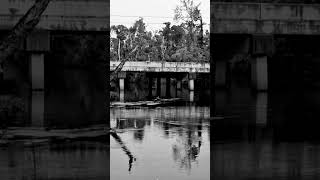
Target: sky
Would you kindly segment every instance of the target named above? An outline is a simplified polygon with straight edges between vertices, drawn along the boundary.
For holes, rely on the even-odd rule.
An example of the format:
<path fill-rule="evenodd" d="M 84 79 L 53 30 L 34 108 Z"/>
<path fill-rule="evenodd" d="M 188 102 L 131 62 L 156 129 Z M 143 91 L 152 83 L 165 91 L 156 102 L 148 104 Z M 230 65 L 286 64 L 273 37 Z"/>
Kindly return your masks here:
<path fill-rule="evenodd" d="M 162 29 L 165 25 L 164 26 L 163 22 L 172 22 L 170 23 L 175 24 L 173 19 L 174 15 L 174 10 L 176 6 L 180 4 L 180 0 L 110 0 L 110 24 L 115 25 L 122 24 L 128 27 L 132 26 L 133 23 L 141 17 L 143 17 L 145 24 L 146 22 L 146 27 L 148 31 L 154 31 Z M 200 9 L 203 18 L 203 22 L 207 24 L 204 27 L 205 30 L 209 30 L 210 18 L 210 0 L 193 0 L 197 3 L 201 2 Z"/>

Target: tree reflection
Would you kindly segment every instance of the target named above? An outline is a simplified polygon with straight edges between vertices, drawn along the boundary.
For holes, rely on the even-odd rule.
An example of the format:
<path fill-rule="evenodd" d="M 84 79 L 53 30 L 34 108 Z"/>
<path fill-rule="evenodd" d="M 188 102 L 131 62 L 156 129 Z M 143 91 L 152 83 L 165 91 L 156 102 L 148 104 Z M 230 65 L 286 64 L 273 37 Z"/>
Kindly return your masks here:
<path fill-rule="evenodd" d="M 178 138 L 176 142 L 177 143 L 172 146 L 173 156 L 174 161 L 178 163 L 180 167 L 180 168 L 184 168 L 188 170 L 191 170 L 191 163 L 197 161 L 196 157 L 197 158 L 199 156 L 201 144 L 201 133 L 199 137 L 199 135 L 194 128 L 189 126 L 186 131 L 184 136 L 178 136 L 179 140 Z"/>
<path fill-rule="evenodd" d="M 196 126 L 192 124 L 190 124 L 196 120 L 188 119 L 189 120 L 187 125 L 183 125 L 178 128 L 179 133 L 177 137 L 176 143 L 172 146 L 173 157 L 174 161 L 178 163 L 180 167 L 189 170 L 191 170 L 193 162 L 197 162 L 197 157 L 199 156 L 201 144 L 202 144 L 202 121 L 201 119 L 197 120 L 198 122 Z"/>

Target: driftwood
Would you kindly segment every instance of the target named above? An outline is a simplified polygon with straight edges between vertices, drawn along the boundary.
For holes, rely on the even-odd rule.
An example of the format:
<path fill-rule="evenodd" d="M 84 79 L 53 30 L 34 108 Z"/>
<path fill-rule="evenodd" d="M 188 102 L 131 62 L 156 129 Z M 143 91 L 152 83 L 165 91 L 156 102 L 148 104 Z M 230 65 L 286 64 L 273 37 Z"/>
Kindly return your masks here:
<path fill-rule="evenodd" d="M 9 34 L 4 40 L 0 42 L 0 63 L 4 63 L 8 56 L 9 56 L 14 53 L 14 51 L 18 48 L 21 41 L 29 35 L 39 22 L 41 17 L 41 16 L 48 6 L 51 0 L 36 0 L 35 4 L 30 8 L 27 12 L 18 22 L 13 28 L 10 32 Z"/>

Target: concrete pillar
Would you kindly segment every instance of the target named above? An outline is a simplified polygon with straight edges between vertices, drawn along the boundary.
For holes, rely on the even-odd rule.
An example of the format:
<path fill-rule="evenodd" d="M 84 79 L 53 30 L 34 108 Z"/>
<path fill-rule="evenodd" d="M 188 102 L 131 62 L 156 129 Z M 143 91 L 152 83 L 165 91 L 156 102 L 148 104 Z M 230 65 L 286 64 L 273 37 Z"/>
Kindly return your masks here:
<path fill-rule="evenodd" d="M 32 89 L 31 98 L 31 125 L 34 127 L 43 127 L 44 125 L 44 118 L 45 120 L 44 113 L 45 113 L 44 108 L 44 54 L 36 53 L 32 53 L 34 54 L 31 54 L 30 64 L 31 84 Z"/>
<path fill-rule="evenodd" d="M 182 85 L 182 83 L 180 79 L 177 79 L 176 86 L 176 97 L 181 97 Z"/>
<path fill-rule="evenodd" d="M 35 31 L 28 36 L 26 40 L 26 49 L 30 54 L 29 68 L 31 83 L 32 91 L 31 96 L 32 94 L 31 101 L 31 122 L 32 126 L 43 126 L 45 117 L 44 118 L 45 110 L 44 106 L 45 102 L 44 96 L 45 98 L 44 90 L 45 86 L 45 76 L 44 78 L 45 71 L 45 67 L 44 58 L 46 52 L 50 51 L 50 33 L 47 31 Z"/>
<path fill-rule="evenodd" d="M 36 127 L 44 127 L 44 102 L 44 91 L 32 91 L 31 100 L 31 126 Z"/>
<path fill-rule="evenodd" d="M 194 102 L 194 91 L 190 91 L 189 98 L 190 96 L 189 100 L 190 102 Z"/>
<path fill-rule="evenodd" d="M 30 68 L 31 78 L 32 90 L 37 90 L 37 91 L 45 89 L 44 88 L 44 54 L 38 53 L 33 53 L 32 55 L 31 53 Z"/>
<path fill-rule="evenodd" d="M 126 76 L 126 73 L 124 72 L 120 72 L 118 73 L 119 85 L 119 98 L 121 102 L 124 102 L 124 93 L 125 87 L 124 80 Z"/>
<path fill-rule="evenodd" d="M 268 90 L 268 69 L 267 56 L 259 56 L 257 57 L 252 59 L 251 68 L 251 80 L 252 86 L 255 90 L 260 91 L 264 91 Z"/>
<path fill-rule="evenodd" d="M 194 102 L 194 92 L 195 86 L 194 82 L 196 78 L 196 74 L 194 73 L 189 73 L 189 92 L 190 102 Z"/>
<path fill-rule="evenodd" d="M 190 91 L 194 91 L 194 79 L 189 79 L 189 89 Z"/>
<path fill-rule="evenodd" d="M 121 102 L 124 102 L 124 79 L 120 78 L 122 79 L 119 79 L 119 83 L 120 93 L 119 91 L 120 95 L 119 93 L 119 98 Z"/>
<path fill-rule="evenodd" d="M 215 83 L 216 87 L 226 87 L 227 75 L 227 63 L 224 61 L 217 61 L 216 64 L 215 70 L 216 72 L 215 77 L 216 75 L 215 79 Z"/>

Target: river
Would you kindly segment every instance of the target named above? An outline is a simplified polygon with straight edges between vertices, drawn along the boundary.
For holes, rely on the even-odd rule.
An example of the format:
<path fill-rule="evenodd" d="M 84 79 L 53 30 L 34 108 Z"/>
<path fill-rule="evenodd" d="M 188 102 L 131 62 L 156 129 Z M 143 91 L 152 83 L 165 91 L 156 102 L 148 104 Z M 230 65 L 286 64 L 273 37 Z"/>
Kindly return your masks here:
<path fill-rule="evenodd" d="M 130 158 L 126 155 L 117 141 L 110 137 L 110 174 L 112 180 L 120 180 L 163 179 L 192 180 L 196 179 L 203 180 L 208 180 L 210 173 L 210 144 L 209 107 L 205 106 L 186 105 L 186 106 L 159 107 L 157 108 L 137 108 L 133 109 L 117 108 L 110 109 L 111 126 L 117 130 L 119 135 L 124 143 L 131 152 L 135 159 L 130 161 Z"/>

